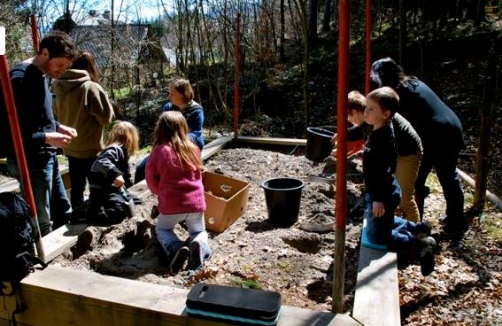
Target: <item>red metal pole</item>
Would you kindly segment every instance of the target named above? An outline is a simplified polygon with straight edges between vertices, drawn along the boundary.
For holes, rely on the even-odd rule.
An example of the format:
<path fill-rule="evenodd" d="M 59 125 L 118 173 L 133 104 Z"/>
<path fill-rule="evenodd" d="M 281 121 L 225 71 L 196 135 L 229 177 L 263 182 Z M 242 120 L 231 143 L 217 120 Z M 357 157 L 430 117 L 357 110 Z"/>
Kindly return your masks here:
<path fill-rule="evenodd" d="M 234 138 L 237 138 L 238 134 L 238 122 L 240 110 L 240 106 L 239 79 L 240 55 L 240 12 L 237 16 L 236 28 L 236 32 L 235 55 L 235 70 L 234 93 L 234 127 L 233 125 L 234 133 Z"/>
<path fill-rule="evenodd" d="M 337 115 L 337 172 L 336 184 L 337 188 L 336 195 L 336 214 L 337 212 L 336 226 L 338 230 L 345 230 L 346 223 L 345 219 L 346 211 L 346 185 L 347 159 L 346 155 L 347 151 L 347 107 L 348 85 L 349 61 L 349 5 L 348 0 L 340 1 L 340 19 L 338 73 Z"/>
<path fill-rule="evenodd" d="M 0 53 L 0 80 L 6 108 L 9 120 L 13 142 L 23 189 L 24 191 L 24 196 L 30 208 L 30 214 L 34 221 L 34 223 L 37 233 L 40 234 L 36 211 L 36 206 L 32 190 L 31 181 L 29 175 L 26 158 L 24 154 L 24 148 L 20 129 L 18 119 L 12 87 L 10 80 L 8 63 L 5 52 Z M 37 241 L 37 255 L 43 260 L 45 260 L 45 255 L 40 237 L 39 241 Z"/>
<path fill-rule="evenodd" d="M 32 14 L 31 17 L 31 27 L 32 37 L 33 47 L 35 54 L 38 53 L 39 41 L 39 36 L 38 31 L 37 20 L 35 14 Z"/>
<path fill-rule="evenodd" d="M 333 292 L 332 308 L 334 313 L 343 313 L 344 282 L 345 278 L 345 239 L 346 225 L 347 203 L 346 197 L 347 181 L 347 106 L 349 65 L 350 11 L 349 0 L 340 0 L 339 5 L 339 32 L 338 79 L 337 108 L 337 142 L 336 187 L 335 228 L 335 252 L 334 261 Z"/>
<path fill-rule="evenodd" d="M 372 21 L 371 10 L 372 4 L 371 0 L 366 0 L 366 48 L 365 53 L 366 51 L 365 72 L 366 72 L 365 77 L 365 94 L 369 93 L 371 89 L 370 79 L 371 61 L 371 27 Z"/>

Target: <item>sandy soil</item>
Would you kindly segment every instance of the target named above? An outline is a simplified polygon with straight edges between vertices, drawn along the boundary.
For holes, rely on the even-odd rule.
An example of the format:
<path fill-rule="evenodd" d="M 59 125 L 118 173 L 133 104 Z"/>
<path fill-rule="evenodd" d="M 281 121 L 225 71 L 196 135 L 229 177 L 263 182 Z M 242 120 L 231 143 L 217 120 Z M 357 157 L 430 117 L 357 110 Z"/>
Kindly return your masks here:
<path fill-rule="evenodd" d="M 73 268 L 96 271 L 100 273 L 181 288 L 189 288 L 197 281 L 259 288 L 281 292 L 284 304 L 316 310 L 330 310 L 332 293 L 334 232 L 317 233 L 304 231 L 316 225 L 334 222 L 334 183 L 310 182 L 309 175 L 329 174 L 334 168 L 333 163 L 312 163 L 298 149 L 284 155 L 276 151 L 236 148 L 221 151 L 206 162 L 206 169 L 250 182 L 249 205 L 245 214 L 221 234 L 210 233 L 210 244 L 214 253 L 208 262 L 194 274 L 184 271 L 174 276 L 169 274 L 164 253 L 157 243 L 154 232 L 156 198 L 151 195 L 144 184 L 135 185 L 133 191 L 144 198 L 144 204 L 136 207 L 136 216 L 120 224 L 107 227 L 90 226 L 79 238 L 77 245 L 56 258 L 52 263 Z M 501 212 L 489 203 L 481 214 L 468 211 L 474 190 L 464 185 L 467 212 L 472 221 L 469 231 L 461 238 L 453 238 L 443 232 L 436 219 L 444 210 L 444 201 L 438 181 L 431 175 L 430 184 L 432 191 L 426 202 L 425 218 L 433 225 L 433 235 L 438 243 L 435 272 L 424 279 L 418 265 L 411 265 L 399 271 L 399 279 L 402 325 L 502 325 L 502 271 L 502 243 L 489 237 L 486 231 L 488 227 L 500 227 Z M 279 228 L 269 223 L 264 192 L 260 185 L 264 180 L 278 177 L 296 177 L 305 182 L 301 198 L 298 224 L 288 228 Z M 362 208 L 356 208 L 349 216 L 347 223 L 344 312 L 351 312 L 357 271 L 357 262 L 362 216 Z M 348 208 L 353 209 L 361 193 L 360 179 L 348 180 Z M 350 172 L 361 171 L 356 161 L 350 168 Z M 181 225 L 176 229 L 182 237 L 188 234 Z"/>
<path fill-rule="evenodd" d="M 249 204 L 244 215 L 221 234 L 210 233 L 210 244 L 213 254 L 209 261 L 195 273 L 184 271 L 175 276 L 169 275 L 167 264 L 162 251 L 155 238 L 154 227 L 156 215 L 151 212 L 157 200 L 142 185 L 133 189 L 139 196 L 145 196 L 143 205 L 137 207 L 136 216 L 120 224 L 107 227 L 90 226 L 80 238 L 77 245 L 54 260 L 53 264 L 76 268 L 93 270 L 100 273 L 178 287 L 190 287 L 194 282 L 202 280 L 209 283 L 241 285 L 277 291 L 282 294 L 284 304 L 320 310 L 331 309 L 334 232 L 308 232 L 301 229 L 320 224 L 334 223 L 334 183 L 310 182 L 308 175 L 328 174 L 334 170 L 334 163 L 315 163 L 302 156 L 288 155 L 270 151 L 239 148 L 223 150 L 208 161 L 206 165 L 208 170 L 243 180 L 250 183 Z M 288 228 L 279 228 L 269 222 L 264 191 L 261 187 L 262 181 L 277 177 L 291 177 L 298 178 L 305 182 L 301 197 L 298 223 Z M 346 295 L 347 309 L 350 309 L 356 277 L 358 244 L 360 233 L 362 211 L 360 207 L 353 211 L 347 226 L 347 242 L 346 251 L 347 267 Z M 361 184 L 350 182 L 347 205 L 352 208 L 361 195 Z M 185 238 L 188 232 L 181 226 L 177 226 L 176 231 Z M 354 163 L 351 168 L 355 171 L 361 167 Z"/>

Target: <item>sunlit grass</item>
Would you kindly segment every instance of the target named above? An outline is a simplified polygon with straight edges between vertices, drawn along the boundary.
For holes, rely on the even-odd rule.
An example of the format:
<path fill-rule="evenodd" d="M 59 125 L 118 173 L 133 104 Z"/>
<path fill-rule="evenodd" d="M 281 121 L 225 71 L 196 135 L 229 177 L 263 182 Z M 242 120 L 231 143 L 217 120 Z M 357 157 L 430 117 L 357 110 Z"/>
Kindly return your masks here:
<path fill-rule="evenodd" d="M 237 286 L 244 288 L 257 289 L 262 289 L 262 286 L 258 280 L 252 279 L 246 279 L 236 278 L 232 278 L 231 280 L 230 278 L 230 283 Z"/>
<path fill-rule="evenodd" d="M 496 208 L 490 207 L 494 205 L 487 201 L 484 210 L 476 216 L 472 216 L 474 220 L 479 219 L 480 226 L 490 238 L 496 241 L 502 241 L 502 218 L 495 212 L 498 212 Z M 474 189 L 463 182 L 464 204 L 465 210 L 467 210 L 473 207 L 474 201 Z M 437 194 L 442 196 L 442 189 L 436 174 L 431 172 L 428 177 L 426 185 L 430 187 L 431 194 Z M 433 208 L 433 214 L 438 216 L 442 213 L 444 208 L 439 206 Z"/>
<path fill-rule="evenodd" d="M 131 93 L 131 88 L 129 87 L 125 87 L 120 89 L 114 90 L 114 95 L 116 100 L 118 100 L 130 97 Z"/>
<path fill-rule="evenodd" d="M 502 241 L 502 219 L 499 217 L 495 216 L 492 214 L 486 214 L 482 213 L 480 217 L 480 223 L 482 226 L 486 231 L 489 237 L 497 241 Z"/>

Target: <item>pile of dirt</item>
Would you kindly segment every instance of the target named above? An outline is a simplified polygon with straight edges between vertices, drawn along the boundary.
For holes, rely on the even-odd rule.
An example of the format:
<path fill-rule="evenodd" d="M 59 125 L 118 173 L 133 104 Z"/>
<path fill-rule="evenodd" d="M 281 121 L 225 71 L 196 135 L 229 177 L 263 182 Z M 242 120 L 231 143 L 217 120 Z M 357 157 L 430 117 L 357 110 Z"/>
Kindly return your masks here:
<path fill-rule="evenodd" d="M 326 174 L 333 170 L 333 162 L 317 164 L 302 156 L 288 155 L 270 151 L 237 148 L 220 151 L 205 164 L 208 170 L 249 182 L 249 203 L 245 214 L 221 234 L 210 233 L 210 243 L 213 253 L 209 261 L 196 273 L 183 271 L 176 275 L 170 275 L 164 253 L 157 243 L 154 230 L 156 197 L 150 194 L 143 184 L 133 188 L 138 195 L 143 196 L 144 204 L 138 206 L 136 216 L 120 224 L 107 227 L 90 226 L 80 237 L 77 245 L 54 260 L 53 264 L 95 271 L 104 274 L 177 287 L 190 287 L 194 282 L 202 280 L 209 283 L 228 284 L 278 291 L 282 294 L 284 304 L 314 309 L 329 310 L 331 305 L 334 233 L 327 232 L 319 233 L 303 231 L 315 225 L 334 223 L 334 182 L 309 182 L 309 175 Z M 262 181 L 279 177 L 297 178 L 305 182 L 301 197 L 298 223 L 292 227 L 281 228 L 271 224 L 268 218 L 264 192 L 261 186 Z M 347 263 L 346 300 L 348 310 L 351 304 L 357 268 L 357 251 L 362 219 L 362 209 L 359 205 L 359 209 L 353 210 L 347 226 Z M 350 183 L 348 187 L 348 207 L 353 208 L 361 196 L 361 183 Z M 176 231 L 183 239 L 188 236 L 186 228 L 177 225 Z M 353 169 L 361 168 L 353 162 Z"/>
<path fill-rule="evenodd" d="M 91 226 L 80 236 L 77 245 L 56 258 L 52 263 L 67 267 L 94 271 L 104 274 L 181 288 L 188 288 L 198 281 L 210 283 L 266 289 L 281 292 L 283 304 L 316 310 L 332 310 L 334 232 L 321 233 L 304 231 L 314 225 L 333 223 L 335 214 L 335 194 L 334 183 L 310 182 L 310 175 L 328 174 L 334 167 L 333 163 L 313 163 L 302 155 L 284 154 L 273 151 L 239 148 L 222 150 L 207 161 L 206 166 L 208 170 L 244 180 L 250 183 L 249 205 L 244 215 L 221 234 L 210 233 L 210 244 L 213 254 L 203 267 L 194 273 L 185 270 L 174 276 L 169 274 L 165 255 L 155 239 L 154 227 L 156 215 L 154 207 L 158 200 L 148 192 L 144 184 L 135 185 L 134 191 L 143 198 L 144 204 L 137 207 L 136 216 L 120 224 L 107 227 Z M 493 325 L 502 323 L 502 272 L 502 243 L 490 239 L 485 229 L 486 216 L 502 219 L 502 214 L 490 205 L 482 214 L 472 215 L 473 221 L 469 231 L 462 237 L 452 237 L 442 231 L 436 219 L 445 207 L 440 186 L 432 174 L 430 180 L 431 194 L 426 200 L 425 219 L 432 223 L 433 235 L 438 243 L 435 272 L 424 279 L 418 265 L 411 265 L 399 271 L 401 314 L 404 325 L 459 324 Z M 305 182 L 301 198 L 298 224 L 289 228 L 279 228 L 269 223 L 262 182 L 276 177 L 295 177 Z M 363 212 L 360 207 L 351 212 L 347 221 L 345 253 L 346 265 L 344 311 L 351 312 L 356 279 L 359 244 Z M 360 198 L 362 184 L 348 180 L 348 207 L 353 208 Z M 186 227 L 176 226 L 176 232 L 183 237 L 187 237 Z M 466 198 L 472 197 L 472 189 L 465 187 Z M 350 167 L 355 171 L 361 171 L 356 164 Z"/>

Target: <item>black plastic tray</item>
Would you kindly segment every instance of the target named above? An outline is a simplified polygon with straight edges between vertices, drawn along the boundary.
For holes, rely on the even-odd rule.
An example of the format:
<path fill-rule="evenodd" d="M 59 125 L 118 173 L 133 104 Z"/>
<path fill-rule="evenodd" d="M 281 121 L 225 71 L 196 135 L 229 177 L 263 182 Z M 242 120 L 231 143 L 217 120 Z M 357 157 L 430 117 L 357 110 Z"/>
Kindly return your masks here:
<path fill-rule="evenodd" d="M 186 302 L 188 315 L 208 315 L 212 317 L 218 317 L 223 319 L 252 323 L 254 320 L 257 324 L 272 325 L 276 323 L 280 312 L 281 304 L 281 295 L 276 292 L 242 288 L 202 283 L 196 283 L 189 293 Z"/>

